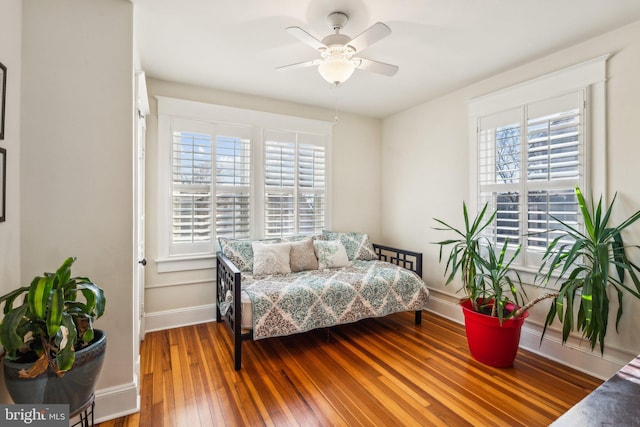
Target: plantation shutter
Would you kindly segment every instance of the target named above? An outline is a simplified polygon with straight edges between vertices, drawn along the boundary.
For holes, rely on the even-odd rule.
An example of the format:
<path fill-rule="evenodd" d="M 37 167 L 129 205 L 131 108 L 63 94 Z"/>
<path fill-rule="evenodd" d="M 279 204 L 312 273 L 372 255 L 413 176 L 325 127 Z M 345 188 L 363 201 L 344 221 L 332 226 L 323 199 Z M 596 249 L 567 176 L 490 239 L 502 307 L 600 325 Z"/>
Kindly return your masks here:
<path fill-rule="evenodd" d="M 220 236 L 232 238 L 248 238 L 250 230 L 250 169 L 251 165 L 250 146 L 251 128 L 246 126 L 225 125 L 178 119 L 174 119 L 173 125 L 172 168 L 172 220 L 170 253 L 174 255 L 212 252 L 214 237 Z"/>
<path fill-rule="evenodd" d="M 172 177 L 171 254 L 206 252 L 210 249 L 212 240 L 212 229 L 211 224 L 212 212 L 211 173 L 213 165 L 212 150 L 212 137 L 206 126 L 189 126 L 180 121 L 174 122 L 172 152 Z"/>
<path fill-rule="evenodd" d="M 324 227 L 325 209 L 326 169 L 326 147 L 321 144 L 324 137 L 319 135 L 299 134 L 298 159 L 298 216 L 297 220 L 298 228 L 297 232 L 301 234 L 316 234 L 321 233 Z"/>
<path fill-rule="evenodd" d="M 549 214 L 570 225 L 579 227 L 578 208 L 573 188 L 584 184 L 584 146 L 583 123 L 584 92 L 578 91 L 569 94 L 532 103 L 516 108 L 482 117 L 478 120 L 478 166 L 479 200 L 482 207 L 487 202 L 497 213 L 494 224 L 486 230 L 487 237 L 497 244 L 501 244 L 508 238 L 510 243 L 524 245 L 520 261 L 525 265 L 536 265 L 547 246 L 564 226 L 558 221 L 551 218 Z"/>
<path fill-rule="evenodd" d="M 540 254 L 565 226 L 549 216 L 549 214 L 569 225 L 579 228 L 579 209 L 574 190 L 575 186 L 583 186 L 584 168 L 584 151 L 583 116 L 584 94 L 580 91 L 559 97 L 527 105 L 527 203 L 528 213 L 526 230 L 528 234 L 527 248 L 530 254 L 536 253 L 539 260 Z"/>
<path fill-rule="evenodd" d="M 251 128 L 246 126 L 218 125 L 216 129 L 216 209 L 215 226 L 216 236 L 237 239 L 250 237 L 250 222 L 251 208 L 250 204 L 251 184 L 251 158 L 250 154 Z"/>
<path fill-rule="evenodd" d="M 321 232 L 324 225 L 325 210 L 326 148 L 321 144 L 324 140 L 325 136 L 282 131 L 265 131 L 265 237 L 281 237 L 296 234 L 312 234 Z"/>
<path fill-rule="evenodd" d="M 478 144 L 480 199 L 481 204 L 489 203 L 490 209 L 497 210 L 496 221 L 486 231 L 494 243 L 502 243 L 508 238 L 512 244 L 519 244 L 521 214 L 522 208 L 520 203 L 521 145 L 521 133 L 522 109 L 513 109 L 479 119 Z"/>
<path fill-rule="evenodd" d="M 285 132 L 267 131 L 265 141 L 265 237 L 279 237 L 295 234 L 295 219 L 296 215 L 295 208 L 296 158 L 296 134 L 292 132 Z"/>

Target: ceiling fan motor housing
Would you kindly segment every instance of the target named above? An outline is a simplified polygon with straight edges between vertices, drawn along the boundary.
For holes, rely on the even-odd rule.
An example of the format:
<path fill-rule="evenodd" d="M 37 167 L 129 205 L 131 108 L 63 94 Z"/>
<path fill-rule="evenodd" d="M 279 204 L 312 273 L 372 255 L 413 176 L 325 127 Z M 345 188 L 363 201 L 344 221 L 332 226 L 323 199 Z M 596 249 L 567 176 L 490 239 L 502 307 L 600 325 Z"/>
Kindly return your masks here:
<path fill-rule="evenodd" d="M 324 59 L 328 58 L 330 55 L 338 52 L 342 53 L 347 59 L 350 59 L 356 51 L 353 47 L 347 45 L 353 39 L 345 34 L 340 34 L 339 31 L 348 23 L 348 16 L 342 12 L 334 12 L 327 16 L 328 25 L 336 32 L 323 38 L 321 42 L 328 47 L 328 50 L 321 51 L 321 54 Z"/>
<path fill-rule="evenodd" d="M 327 16 L 327 22 L 331 28 L 335 31 L 341 30 L 348 22 L 348 15 L 342 12 L 337 11 L 332 13 Z"/>

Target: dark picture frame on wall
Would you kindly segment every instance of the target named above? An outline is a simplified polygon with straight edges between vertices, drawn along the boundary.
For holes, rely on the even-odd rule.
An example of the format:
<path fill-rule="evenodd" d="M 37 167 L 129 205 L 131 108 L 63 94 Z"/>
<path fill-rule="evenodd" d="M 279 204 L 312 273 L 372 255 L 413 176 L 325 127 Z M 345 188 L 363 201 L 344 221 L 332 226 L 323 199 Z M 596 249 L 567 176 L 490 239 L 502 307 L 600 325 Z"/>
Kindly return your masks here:
<path fill-rule="evenodd" d="M 6 82 L 7 68 L 0 62 L 0 140 L 4 140 L 5 118 L 6 92 Z"/>
<path fill-rule="evenodd" d="M 0 222 L 4 222 L 6 219 L 6 165 L 6 149 L 0 148 L 0 202 Z"/>

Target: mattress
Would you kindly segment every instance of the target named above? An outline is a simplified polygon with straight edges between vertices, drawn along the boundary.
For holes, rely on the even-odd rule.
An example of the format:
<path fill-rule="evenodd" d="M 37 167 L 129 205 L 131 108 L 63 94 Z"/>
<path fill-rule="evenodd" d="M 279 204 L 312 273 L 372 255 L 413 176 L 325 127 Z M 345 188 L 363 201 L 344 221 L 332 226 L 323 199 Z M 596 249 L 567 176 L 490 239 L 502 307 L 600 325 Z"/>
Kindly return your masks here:
<path fill-rule="evenodd" d="M 241 293 L 241 327 L 244 329 L 253 329 L 253 313 L 251 300 L 249 295 L 244 289 Z"/>
<path fill-rule="evenodd" d="M 279 275 L 255 276 L 248 273 L 242 273 L 241 310 L 242 315 L 241 328 L 253 330 L 253 339 L 287 335 L 335 325 L 354 322 L 365 318 L 385 316 L 394 312 L 421 310 L 425 308 L 429 297 L 429 292 L 423 281 L 413 272 L 392 264 L 376 260 L 368 261 L 355 260 L 349 266 L 333 269 L 315 270 Z"/>

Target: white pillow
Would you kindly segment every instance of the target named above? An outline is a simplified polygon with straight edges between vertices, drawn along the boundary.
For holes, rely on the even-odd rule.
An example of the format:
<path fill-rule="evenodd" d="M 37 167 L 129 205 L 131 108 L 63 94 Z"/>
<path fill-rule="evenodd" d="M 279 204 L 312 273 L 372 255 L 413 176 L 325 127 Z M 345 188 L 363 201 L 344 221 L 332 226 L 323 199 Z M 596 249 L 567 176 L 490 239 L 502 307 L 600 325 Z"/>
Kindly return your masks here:
<path fill-rule="evenodd" d="M 253 242 L 252 246 L 254 258 L 253 259 L 253 275 L 285 274 L 291 273 L 290 262 L 290 253 L 291 243 L 282 243 L 266 244 L 259 242 Z"/>
<path fill-rule="evenodd" d="M 313 242 L 316 255 L 318 259 L 319 269 L 335 268 L 347 266 L 349 265 L 349 260 L 344 245 L 339 240 L 331 241 L 325 241 L 317 240 Z"/>

